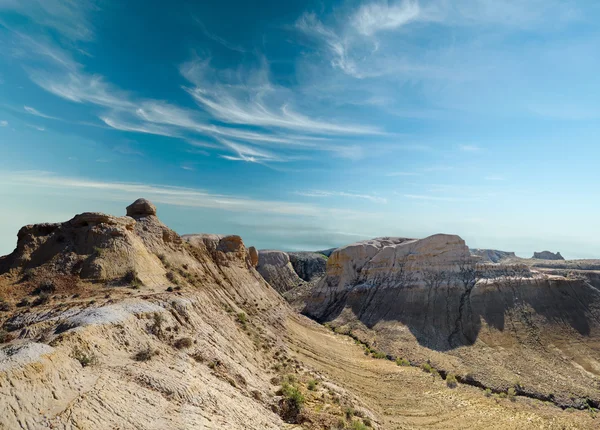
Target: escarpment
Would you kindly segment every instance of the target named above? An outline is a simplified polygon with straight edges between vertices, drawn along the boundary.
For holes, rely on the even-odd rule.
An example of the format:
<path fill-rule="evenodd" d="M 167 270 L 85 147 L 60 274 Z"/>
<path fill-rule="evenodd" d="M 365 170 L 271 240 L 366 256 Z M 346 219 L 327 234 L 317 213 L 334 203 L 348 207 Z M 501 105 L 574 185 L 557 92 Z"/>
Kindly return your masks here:
<path fill-rule="evenodd" d="M 307 298 L 303 313 L 320 322 L 328 324 L 355 337 L 390 356 L 406 358 L 417 363 L 428 362 L 440 369 L 451 373 L 466 374 L 480 385 L 496 389 L 505 389 L 519 380 L 518 389 L 539 398 L 551 398 L 565 407 L 576 404 L 572 397 L 600 400 L 600 391 L 596 382 L 600 372 L 600 362 L 596 358 L 600 352 L 600 291 L 591 284 L 590 277 L 567 274 L 563 276 L 539 271 L 524 264 L 487 264 L 472 256 L 461 238 L 449 235 L 436 235 L 423 239 L 381 238 L 360 242 L 337 249 L 329 258 L 325 275 Z"/>

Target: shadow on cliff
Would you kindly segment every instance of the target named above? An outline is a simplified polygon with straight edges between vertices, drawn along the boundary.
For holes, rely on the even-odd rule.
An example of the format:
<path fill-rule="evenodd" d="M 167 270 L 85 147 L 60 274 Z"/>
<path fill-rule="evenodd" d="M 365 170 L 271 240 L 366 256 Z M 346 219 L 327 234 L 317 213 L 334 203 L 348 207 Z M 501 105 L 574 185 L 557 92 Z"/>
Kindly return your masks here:
<path fill-rule="evenodd" d="M 408 328 L 422 346 L 439 351 L 446 351 L 475 343 L 480 333 L 483 320 L 489 326 L 503 332 L 508 331 L 526 341 L 536 342 L 546 334 L 552 335 L 568 326 L 583 336 L 590 336 L 592 326 L 600 326 L 600 291 L 585 281 L 563 280 L 530 280 L 519 283 L 478 284 L 469 294 L 465 294 L 465 289 L 457 286 L 444 286 L 434 289 L 422 286 L 414 287 L 356 287 L 350 290 L 327 296 L 321 292 L 312 296 L 303 310 L 304 314 L 322 323 L 336 320 L 345 308 L 366 326 L 371 329 L 381 322 L 399 322 Z M 348 319 L 348 314 L 344 312 L 344 318 Z"/>

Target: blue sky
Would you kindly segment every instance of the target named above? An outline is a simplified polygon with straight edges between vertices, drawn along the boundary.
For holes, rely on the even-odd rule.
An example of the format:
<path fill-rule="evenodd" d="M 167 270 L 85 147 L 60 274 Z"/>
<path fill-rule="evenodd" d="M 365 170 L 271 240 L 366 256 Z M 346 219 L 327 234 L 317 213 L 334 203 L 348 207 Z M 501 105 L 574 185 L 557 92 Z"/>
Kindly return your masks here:
<path fill-rule="evenodd" d="M 503 249 L 529 257 L 534 250 L 559 250 L 568 258 L 600 257 L 598 210 L 600 111 L 599 5 L 593 1 L 524 0 L 279 1 L 240 2 L 65 0 L 0 0 L 0 254 L 14 249 L 18 227 L 29 223 L 67 220 L 76 212 L 95 211 L 124 215 L 124 207 L 139 196 L 156 202 L 162 220 L 180 233 L 207 232 L 241 235 L 248 245 L 289 250 L 329 248 L 380 235 L 421 237 L 440 232 L 460 234 L 470 246 Z"/>

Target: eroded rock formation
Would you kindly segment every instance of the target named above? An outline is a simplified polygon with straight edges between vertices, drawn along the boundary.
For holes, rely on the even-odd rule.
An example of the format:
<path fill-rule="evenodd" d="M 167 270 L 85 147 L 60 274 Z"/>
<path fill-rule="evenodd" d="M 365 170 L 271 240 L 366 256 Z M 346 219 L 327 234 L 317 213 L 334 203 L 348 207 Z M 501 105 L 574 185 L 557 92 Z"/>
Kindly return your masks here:
<path fill-rule="evenodd" d="M 491 249 L 471 249 L 470 251 L 472 255 L 480 258 L 482 262 L 499 263 L 505 260 L 518 258 L 514 252 L 510 252 L 502 251 Z"/>
<path fill-rule="evenodd" d="M 509 386 L 511 379 L 527 380 L 520 389 L 527 390 L 539 398 L 560 397 L 563 405 L 569 405 L 570 391 L 600 401 L 600 390 L 590 388 L 599 370 L 582 373 L 577 370 L 580 365 L 559 361 L 565 350 L 572 349 L 588 369 L 600 369 L 600 363 L 593 357 L 599 352 L 597 338 L 600 328 L 600 292 L 583 276 L 558 276 L 531 269 L 517 259 L 515 263 L 482 264 L 480 259 L 471 257 L 468 248 L 458 236 L 436 235 L 420 240 L 397 238 L 380 238 L 357 243 L 337 249 L 328 260 L 326 275 L 311 292 L 302 311 L 314 319 L 351 332 L 355 336 L 391 356 L 407 357 L 412 360 L 430 360 L 439 368 L 452 372 L 469 372 L 478 383 L 495 388 Z"/>
<path fill-rule="evenodd" d="M 303 281 L 294 270 L 288 254 L 282 251 L 268 250 L 260 250 L 258 253 L 258 264 L 255 268 L 271 286 L 280 293 L 284 293 L 301 285 Z"/>

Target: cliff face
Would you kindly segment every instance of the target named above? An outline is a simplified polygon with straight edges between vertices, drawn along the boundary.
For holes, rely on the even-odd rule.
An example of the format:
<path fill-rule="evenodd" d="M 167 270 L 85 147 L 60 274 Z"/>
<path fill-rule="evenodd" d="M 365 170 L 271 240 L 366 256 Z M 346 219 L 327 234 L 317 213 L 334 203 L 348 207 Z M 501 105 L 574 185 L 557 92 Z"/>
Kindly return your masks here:
<path fill-rule="evenodd" d="M 303 312 L 310 317 L 347 331 L 385 353 L 418 361 L 430 360 L 437 367 L 453 373 L 467 373 L 480 384 L 494 388 L 509 386 L 516 379 L 521 380 L 522 389 L 544 398 L 551 394 L 569 404 L 569 392 L 600 400 L 600 392 L 593 381 L 600 373 L 598 338 L 600 327 L 600 292 L 581 276 L 567 277 L 541 273 L 522 265 L 480 264 L 471 258 L 463 240 L 456 236 L 436 235 L 422 240 L 383 238 L 357 243 L 336 250 L 329 258 L 326 275 L 307 298 Z M 573 350 L 573 362 L 564 361 L 566 350 Z"/>
<path fill-rule="evenodd" d="M 267 250 L 260 250 L 258 253 L 258 261 L 257 270 L 261 275 L 274 289 L 280 293 L 284 293 L 300 286 L 303 282 L 294 269 L 290 261 L 290 256 L 286 253 L 281 251 Z"/>
<path fill-rule="evenodd" d="M 305 281 L 308 282 L 314 281 L 325 275 L 327 263 L 327 258 L 324 254 L 312 252 L 291 252 L 288 253 L 290 260 L 295 272 Z"/>

